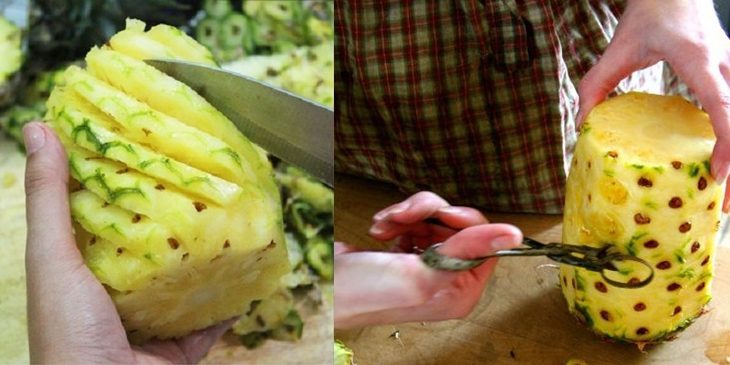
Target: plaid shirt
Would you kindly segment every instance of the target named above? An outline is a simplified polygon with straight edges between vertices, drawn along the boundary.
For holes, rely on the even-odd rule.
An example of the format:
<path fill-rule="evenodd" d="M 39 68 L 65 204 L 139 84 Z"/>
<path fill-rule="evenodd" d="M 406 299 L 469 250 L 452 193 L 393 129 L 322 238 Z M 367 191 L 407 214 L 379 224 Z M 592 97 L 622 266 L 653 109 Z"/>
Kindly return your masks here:
<path fill-rule="evenodd" d="M 478 0 L 353 0 L 338 3 L 335 16 L 336 36 L 336 170 L 394 183 L 407 193 L 430 189 L 455 204 L 474 206 L 491 211 L 558 213 L 562 211 L 566 175 L 576 138 L 577 84 L 605 49 L 614 31 L 623 1 L 506 0 L 500 1 Z M 659 64 L 632 75 L 621 83 L 618 91 L 630 89 L 664 93 L 663 65 Z"/>

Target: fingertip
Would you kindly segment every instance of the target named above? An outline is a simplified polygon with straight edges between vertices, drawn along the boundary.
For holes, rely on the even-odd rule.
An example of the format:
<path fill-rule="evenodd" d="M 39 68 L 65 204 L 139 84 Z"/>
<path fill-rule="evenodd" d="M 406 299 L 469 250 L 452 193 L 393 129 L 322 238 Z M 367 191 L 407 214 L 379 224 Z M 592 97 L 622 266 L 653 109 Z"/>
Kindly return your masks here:
<path fill-rule="evenodd" d="M 395 237 L 403 232 L 402 227 L 396 223 L 392 223 L 388 221 L 377 221 L 369 228 L 368 234 L 372 237 L 379 240 L 389 240 Z"/>
<path fill-rule="evenodd" d="M 711 174 L 716 183 L 719 185 L 723 184 L 727 179 L 730 171 L 730 161 L 727 160 L 730 158 L 730 148 L 725 147 L 727 144 L 718 139 L 713 150 L 711 161 Z"/>
<path fill-rule="evenodd" d="M 407 200 L 402 202 L 392 205 L 378 212 L 373 216 L 373 220 L 380 221 L 393 216 L 393 215 L 397 215 L 407 210 L 410 206 L 410 201 Z"/>
<path fill-rule="evenodd" d="M 37 151 L 44 147 L 46 143 L 46 134 L 43 127 L 43 124 L 39 122 L 34 121 L 25 125 L 22 130 L 26 151 L 29 156 L 33 154 Z"/>
<path fill-rule="evenodd" d="M 513 225 L 497 223 L 498 224 L 483 224 L 466 228 L 454 235 L 444 242 L 444 246 L 441 249 L 444 254 L 456 257 L 470 259 L 487 255 L 499 250 L 516 247 L 521 243 L 523 236 L 521 231 Z"/>

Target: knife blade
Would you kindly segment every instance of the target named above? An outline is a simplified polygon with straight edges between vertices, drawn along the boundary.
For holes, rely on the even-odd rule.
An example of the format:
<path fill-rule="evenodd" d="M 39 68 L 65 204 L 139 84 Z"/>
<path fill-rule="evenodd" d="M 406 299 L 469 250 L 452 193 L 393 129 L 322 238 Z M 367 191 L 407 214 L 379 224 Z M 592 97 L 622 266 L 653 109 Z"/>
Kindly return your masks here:
<path fill-rule="evenodd" d="M 301 168 L 328 185 L 333 187 L 334 175 L 334 114 L 333 110 L 246 76 L 220 69 L 181 61 L 159 60 L 146 60 L 145 62 L 172 77 L 188 85 L 232 121 L 241 132 L 252 141 L 282 160 Z"/>

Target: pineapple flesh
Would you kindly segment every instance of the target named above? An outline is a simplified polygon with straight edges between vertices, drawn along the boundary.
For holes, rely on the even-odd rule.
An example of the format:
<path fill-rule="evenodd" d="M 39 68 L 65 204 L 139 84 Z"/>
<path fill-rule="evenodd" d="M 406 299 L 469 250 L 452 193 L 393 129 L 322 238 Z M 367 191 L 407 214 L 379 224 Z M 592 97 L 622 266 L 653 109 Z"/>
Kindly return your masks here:
<path fill-rule="evenodd" d="M 152 338 L 174 338 L 204 328 L 245 312 L 252 302 L 267 298 L 278 288 L 280 279 L 289 269 L 283 230 L 281 204 L 272 169 L 264 152 L 247 140 L 230 121 L 191 89 L 143 62 L 147 58 L 169 58 L 214 65 L 210 52 L 178 30 L 161 24 L 145 32 L 145 23 L 129 19 L 126 29 L 114 36 L 105 47 L 92 49 L 86 56 L 87 69 L 71 66 L 65 71 L 63 84 L 55 87 L 48 101 L 47 119 L 66 148 L 73 181 L 70 202 L 77 244 L 88 266 L 106 287 L 116 305 L 130 339 L 137 343 Z"/>
<path fill-rule="evenodd" d="M 709 162 L 715 139 L 708 116 L 680 97 L 630 93 L 610 99 L 596 107 L 587 118 L 577 144 L 568 179 L 563 227 L 563 242 L 600 247 L 609 244 L 620 252 L 640 257 L 653 267 L 655 275 L 651 283 L 639 289 L 626 289 L 608 285 L 599 274 L 572 266 L 562 265 L 560 275 L 562 290 L 572 314 L 598 334 L 616 340 L 635 343 L 641 346 L 671 339 L 700 315 L 711 298 L 716 233 L 719 229 L 723 187 L 711 178 Z M 615 274 L 615 280 L 628 282 L 647 276 L 637 270 L 627 269 Z"/>

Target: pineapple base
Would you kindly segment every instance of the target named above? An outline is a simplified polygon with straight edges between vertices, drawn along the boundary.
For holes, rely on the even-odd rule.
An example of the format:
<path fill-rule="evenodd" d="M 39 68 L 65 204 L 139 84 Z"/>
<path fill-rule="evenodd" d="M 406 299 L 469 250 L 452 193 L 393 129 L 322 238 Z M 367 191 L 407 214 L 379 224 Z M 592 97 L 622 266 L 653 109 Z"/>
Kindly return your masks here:
<path fill-rule="evenodd" d="M 191 262 L 155 276 L 147 286 L 139 290 L 122 292 L 109 290 L 131 342 L 141 343 L 153 337 L 163 339 L 181 337 L 193 331 L 206 328 L 246 312 L 251 302 L 269 297 L 276 288 L 270 284 L 276 282 L 289 269 L 274 258 L 285 255 L 285 244 L 272 242 L 267 247 L 251 252 L 225 252 L 211 259 L 198 262 Z M 149 308 L 149 303 L 154 303 L 154 308 Z"/>
<path fill-rule="evenodd" d="M 585 311 L 570 310 L 570 314 L 575 318 L 577 322 L 586 327 L 595 335 L 603 341 L 611 343 L 623 343 L 636 345 L 642 352 L 646 347 L 676 340 L 679 334 L 686 329 L 698 319 L 707 312 L 707 304 L 700 309 L 699 313 L 689 317 L 682 322 L 673 330 L 655 337 L 639 341 L 624 337 L 611 335 L 595 330 L 589 321 Z"/>

